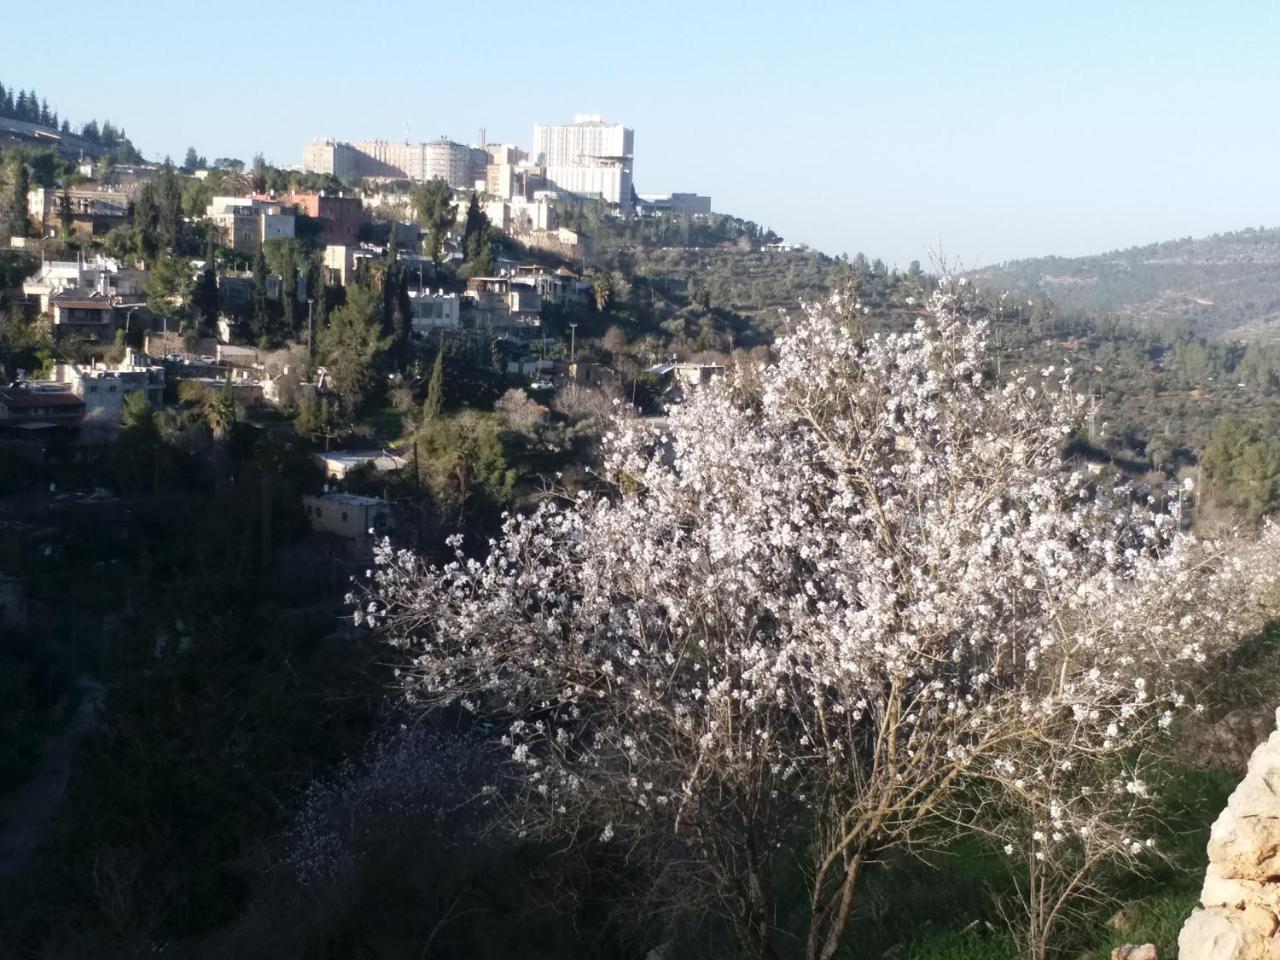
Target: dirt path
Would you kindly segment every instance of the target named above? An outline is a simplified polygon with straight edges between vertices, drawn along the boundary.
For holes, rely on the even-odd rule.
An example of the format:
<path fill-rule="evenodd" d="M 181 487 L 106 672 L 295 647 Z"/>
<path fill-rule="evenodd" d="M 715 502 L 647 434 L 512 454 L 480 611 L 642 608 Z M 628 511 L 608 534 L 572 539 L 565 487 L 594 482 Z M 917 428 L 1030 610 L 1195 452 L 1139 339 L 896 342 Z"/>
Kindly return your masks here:
<path fill-rule="evenodd" d="M 54 811 L 66 788 L 70 775 L 75 750 L 80 739 L 97 725 L 103 704 L 104 688 L 96 680 L 82 678 L 80 682 L 81 698 L 75 714 L 64 730 L 47 744 L 44 755 L 36 772 L 16 793 L 0 814 L 0 882 L 13 877 L 24 867 L 34 850 L 44 826 Z"/>

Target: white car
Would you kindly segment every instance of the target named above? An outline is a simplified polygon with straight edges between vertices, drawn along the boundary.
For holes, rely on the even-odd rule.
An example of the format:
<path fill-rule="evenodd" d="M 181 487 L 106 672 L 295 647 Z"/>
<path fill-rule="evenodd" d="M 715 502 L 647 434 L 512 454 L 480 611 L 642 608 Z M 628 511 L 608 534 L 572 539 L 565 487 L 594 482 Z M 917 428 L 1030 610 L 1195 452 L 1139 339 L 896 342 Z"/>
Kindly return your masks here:
<path fill-rule="evenodd" d="M 554 385 L 550 380 L 540 379 L 531 383 L 530 387 L 532 390 L 545 391 L 554 389 Z"/>

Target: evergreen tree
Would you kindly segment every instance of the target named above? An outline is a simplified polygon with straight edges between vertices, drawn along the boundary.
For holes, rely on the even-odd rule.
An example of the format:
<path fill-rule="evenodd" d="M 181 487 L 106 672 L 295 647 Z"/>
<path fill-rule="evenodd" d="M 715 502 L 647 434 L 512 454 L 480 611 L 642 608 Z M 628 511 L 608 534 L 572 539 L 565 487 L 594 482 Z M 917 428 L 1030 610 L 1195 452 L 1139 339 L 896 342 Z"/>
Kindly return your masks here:
<path fill-rule="evenodd" d="M 186 152 L 182 169 L 183 173 L 192 174 L 199 166 L 199 158 L 194 146 L 189 146 Z"/>
<path fill-rule="evenodd" d="M 218 309 L 218 291 L 216 275 L 213 261 L 209 260 L 199 275 L 192 290 L 191 297 L 192 307 L 197 316 L 200 331 L 205 335 L 211 335 L 215 332 Z"/>
<path fill-rule="evenodd" d="M 444 371 L 444 344 L 442 340 L 436 354 L 423 407 L 423 420 L 424 424 L 437 420 L 441 416 L 443 409 Z"/>
<path fill-rule="evenodd" d="M 379 291 L 363 283 L 348 285 L 346 303 L 334 311 L 331 322 L 319 334 L 317 341 L 319 352 L 348 416 L 353 418 L 368 398 L 374 383 L 377 361 L 390 342 L 381 335 L 379 316 Z"/>
<path fill-rule="evenodd" d="M 491 271 L 492 261 L 490 224 L 487 216 L 480 207 L 477 194 L 472 192 L 465 220 L 463 235 L 463 247 L 464 259 L 473 265 L 474 272 L 482 276 Z"/>
<path fill-rule="evenodd" d="M 261 249 L 255 255 L 252 273 L 252 306 L 251 327 L 255 340 L 261 345 L 268 345 L 272 343 L 274 331 L 269 306 L 267 292 L 268 271 L 265 257 Z"/>
<path fill-rule="evenodd" d="M 11 189 L 9 208 L 9 221 L 7 225 L 9 233 L 14 236 L 26 236 L 29 230 L 28 207 L 29 178 L 26 165 L 21 155 L 14 155 L 10 163 L 9 181 Z"/>
<path fill-rule="evenodd" d="M 414 188 L 411 194 L 411 203 L 417 223 L 427 230 L 424 252 L 439 263 L 446 234 L 455 221 L 457 208 L 452 199 L 452 191 L 444 179 L 435 178 Z"/>

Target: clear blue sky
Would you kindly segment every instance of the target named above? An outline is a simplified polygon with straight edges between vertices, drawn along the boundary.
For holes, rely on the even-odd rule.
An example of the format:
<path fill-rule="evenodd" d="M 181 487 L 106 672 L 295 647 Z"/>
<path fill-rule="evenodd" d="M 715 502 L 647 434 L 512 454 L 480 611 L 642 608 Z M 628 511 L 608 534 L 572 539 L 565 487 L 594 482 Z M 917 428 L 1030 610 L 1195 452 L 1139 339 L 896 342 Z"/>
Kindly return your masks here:
<path fill-rule="evenodd" d="M 348 139 L 440 135 L 470 142 L 483 125 L 490 141 L 529 144 L 533 122 L 567 120 L 576 112 L 602 112 L 636 130 L 635 180 L 640 192 L 679 190 L 712 194 L 715 209 L 748 217 L 831 253 L 862 251 L 902 266 L 936 248 L 972 267 L 1022 256 L 1089 253 L 1154 240 L 1280 223 L 1280 131 L 1275 120 L 1280 84 L 1280 2 L 1250 2 L 1043 2 L 883 2 L 603 2 L 373 3 L 222 0 L 205 6 L 146 0 L 69 1 L 50 9 L 26 2 L 5 11 L 0 39 L 0 82 L 35 88 L 72 121 L 109 118 L 122 124 L 145 155 L 181 157 L 189 143 L 209 157 L 263 154 L 278 164 L 299 162 L 303 143 L 318 134 Z"/>

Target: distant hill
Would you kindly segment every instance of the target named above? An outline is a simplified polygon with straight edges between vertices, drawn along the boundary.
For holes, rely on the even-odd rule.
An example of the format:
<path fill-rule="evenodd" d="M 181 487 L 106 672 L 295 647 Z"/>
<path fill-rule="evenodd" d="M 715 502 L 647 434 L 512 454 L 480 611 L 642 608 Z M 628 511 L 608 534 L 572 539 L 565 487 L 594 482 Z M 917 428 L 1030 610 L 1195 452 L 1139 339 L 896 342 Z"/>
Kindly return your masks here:
<path fill-rule="evenodd" d="M 1280 342 L 1280 229 L 1250 229 L 1198 239 L 1187 238 L 1097 255 L 1075 258 L 1051 257 L 1014 261 L 969 273 L 970 278 L 992 288 L 1031 296 L 1046 295 L 1061 312 L 1111 316 L 1154 328 L 1187 330 L 1211 338 Z"/>

